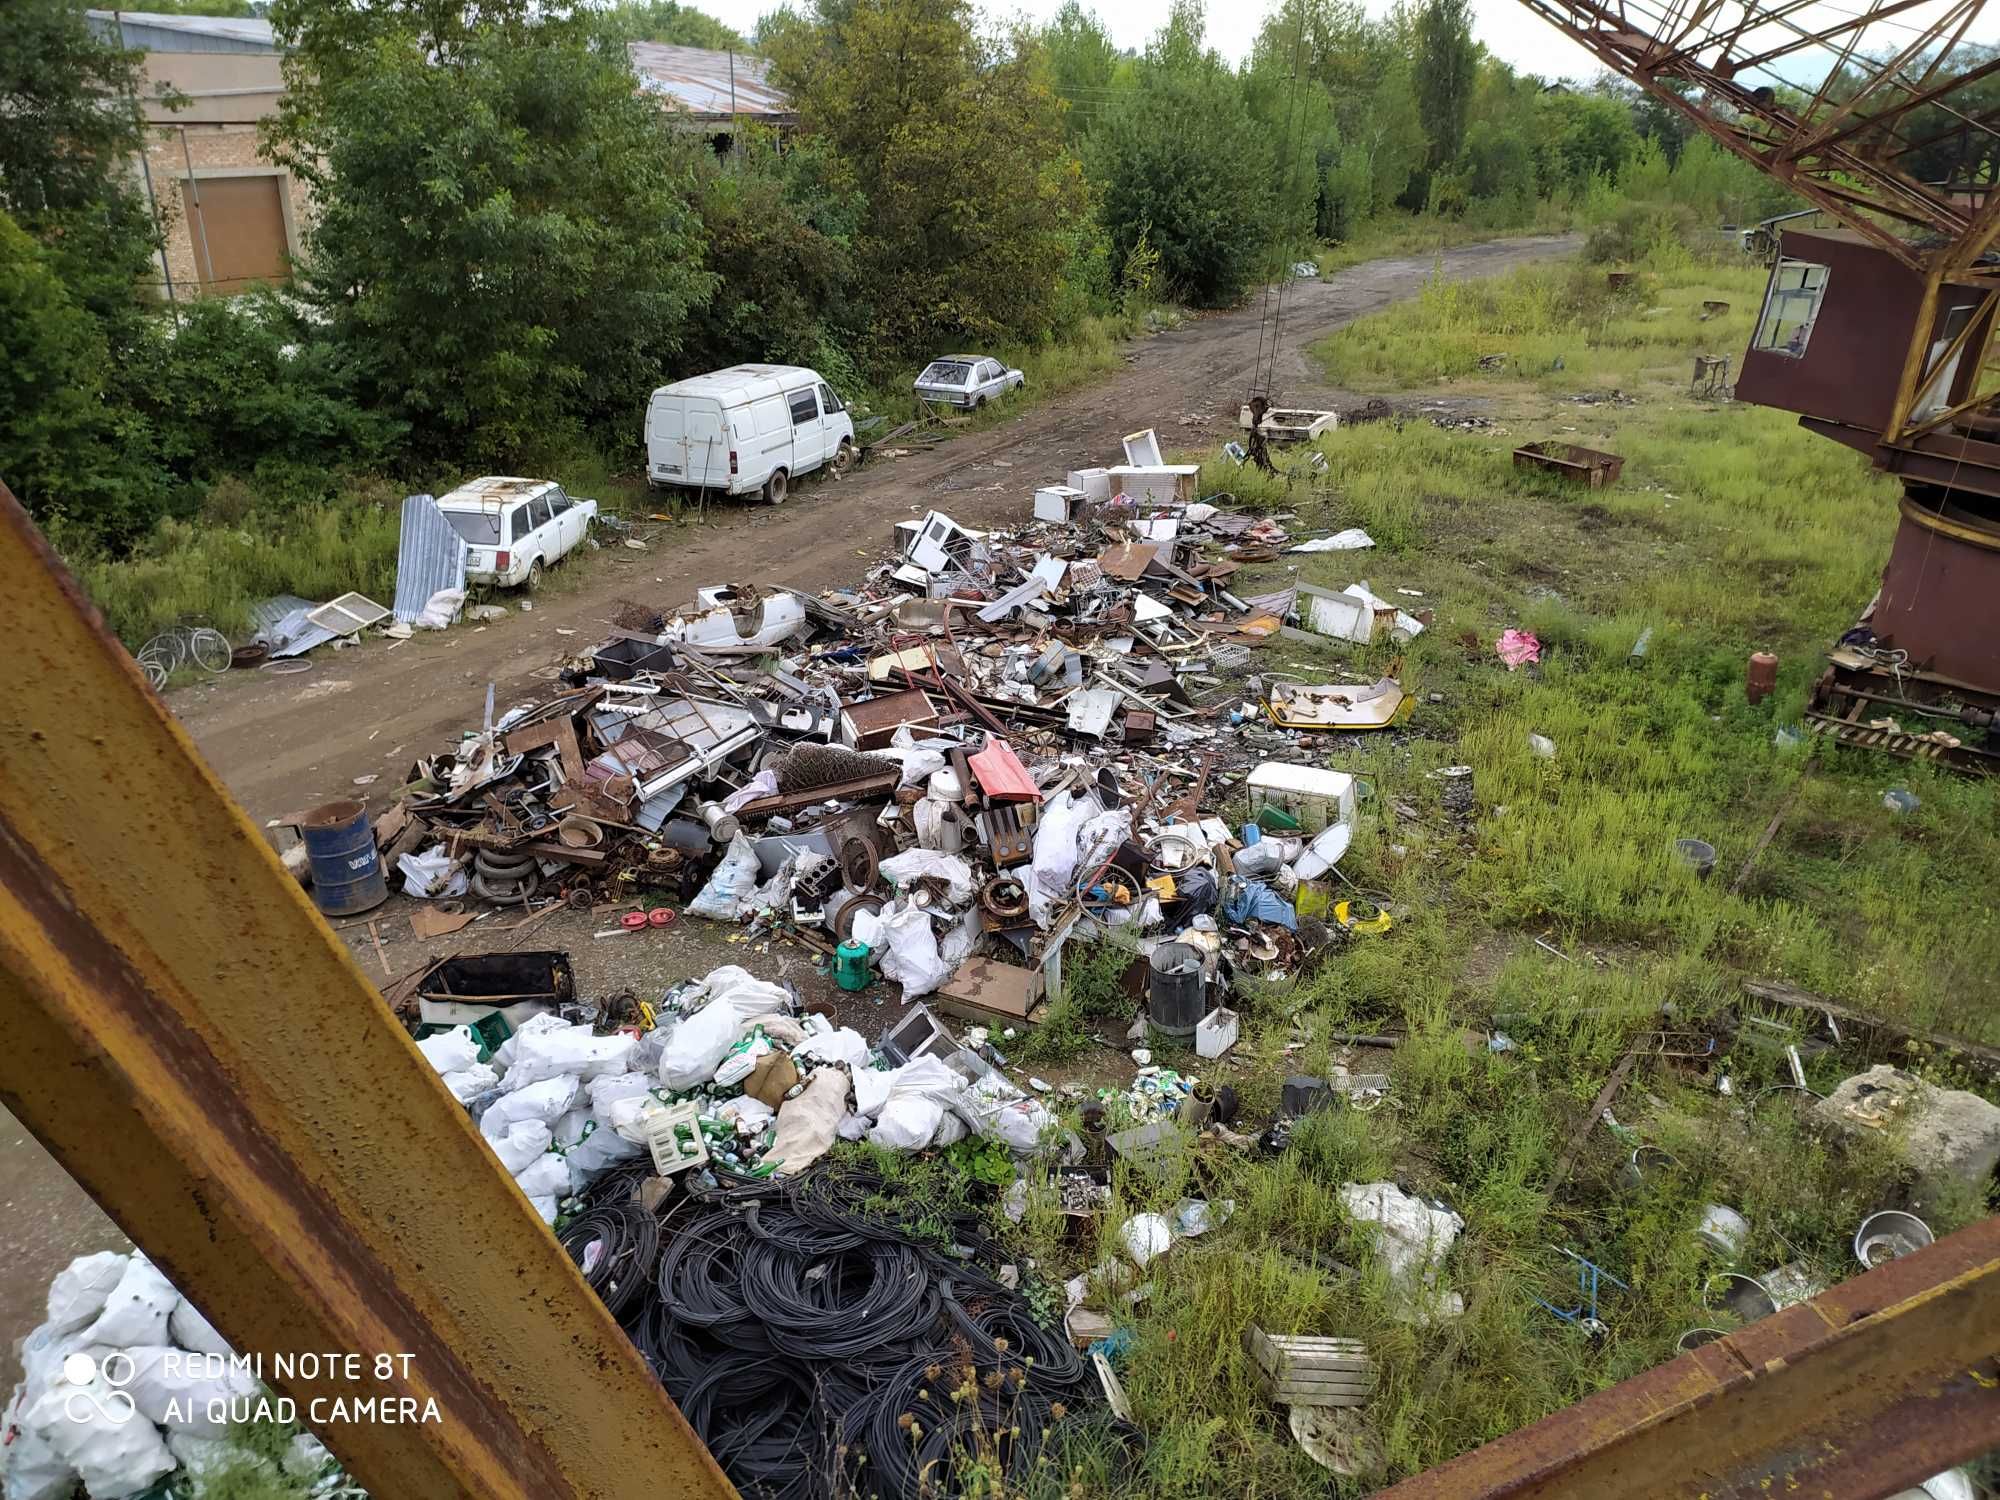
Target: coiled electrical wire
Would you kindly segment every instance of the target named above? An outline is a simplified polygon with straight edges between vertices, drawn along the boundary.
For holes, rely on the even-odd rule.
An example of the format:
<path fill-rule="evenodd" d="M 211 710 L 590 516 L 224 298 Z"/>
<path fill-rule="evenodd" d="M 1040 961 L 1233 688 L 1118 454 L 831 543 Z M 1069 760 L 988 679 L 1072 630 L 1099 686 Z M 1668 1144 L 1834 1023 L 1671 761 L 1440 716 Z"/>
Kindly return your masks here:
<path fill-rule="evenodd" d="M 636 1204 L 592 1206 L 574 1218 L 561 1233 L 558 1239 L 615 1320 L 623 1321 L 650 1287 L 660 1243 L 659 1220 Z"/>
<path fill-rule="evenodd" d="M 871 1496 L 908 1500 L 990 1491 L 996 1471 L 1018 1488 L 1057 1437 L 1103 1411 L 1096 1380 L 1061 1332 L 1037 1325 L 1026 1301 L 996 1279 L 1006 1254 L 971 1217 L 952 1224 L 949 1250 L 914 1243 L 883 1212 L 900 1194 L 872 1173 L 819 1169 L 802 1183 L 682 1181 L 680 1193 L 655 1222 L 660 1244 L 654 1268 L 621 1320 L 650 1366 L 742 1493 L 784 1500 Z M 594 1267 L 613 1249 L 597 1211 L 617 1209 L 621 1231 L 643 1214 L 630 1183 L 597 1195 L 575 1225 L 574 1255 L 594 1240 L 601 1245 Z"/>

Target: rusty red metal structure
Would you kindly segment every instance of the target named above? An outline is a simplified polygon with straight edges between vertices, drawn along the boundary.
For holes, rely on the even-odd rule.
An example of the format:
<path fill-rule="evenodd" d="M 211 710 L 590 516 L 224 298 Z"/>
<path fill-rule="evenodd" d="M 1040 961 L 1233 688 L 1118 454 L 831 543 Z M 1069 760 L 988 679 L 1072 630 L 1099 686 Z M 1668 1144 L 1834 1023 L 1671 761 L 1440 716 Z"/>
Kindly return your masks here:
<path fill-rule="evenodd" d="M 1905 485 L 1897 532 L 1880 595 L 1834 652 L 1806 712 L 1809 727 L 1834 739 L 1978 769 L 2000 770 L 2000 642 L 1991 601 L 2000 597 L 2000 364 L 1995 357 L 2000 305 L 2000 52 L 1980 25 L 1987 0 L 1615 0 L 1520 0 L 1523 4 L 1734 153 L 1785 184 L 1835 224 L 1783 230 L 1757 327 L 1740 367 L 1737 398 L 1798 413 L 1805 427 L 1856 449 Z"/>

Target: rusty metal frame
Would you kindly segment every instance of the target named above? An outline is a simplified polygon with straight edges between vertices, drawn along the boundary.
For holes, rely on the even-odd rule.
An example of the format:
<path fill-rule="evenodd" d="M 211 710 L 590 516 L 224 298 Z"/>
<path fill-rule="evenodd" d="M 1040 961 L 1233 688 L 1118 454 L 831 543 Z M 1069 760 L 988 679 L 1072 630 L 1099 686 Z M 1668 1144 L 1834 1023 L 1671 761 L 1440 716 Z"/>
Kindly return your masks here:
<path fill-rule="evenodd" d="M 1380 1492 L 1381 1500 L 1770 1500 L 1870 1500 L 1902 1490 L 2000 1445 L 2000 1374 L 1992 1356 L 2000 1347 L 2000 1218 L 1988 1218 L 1904 1259 L 1893 1261 L 1598 1394 L 1537 1423 Z"/>
<path fill-rule="evenodd" d="M 11 494 L 0 485 L 0 619 L 16 658 L 0 716 L 0 1098 L 243 1353 L 363 1355 L 362 1375 L 272 1381 L 370 1493 L 399 1500 L 594 1500 L 659 1493 L 725 1498 L 735 1491 L 357 967 L 90 607 Z M 340 1421 L 326 1401 L 370 1397 L 437 1402 L 439 1422 Z"/>
<path fill-rule="evenodd" d="M 1733 0 L 1731 6 L 1700 0 L 1681 18 L 1674 0 L 1521 0 L 1522 4 L 1720 143 L 1921 273 L 1949 259 L 1978 217 L 1946 192 L 1911 175 L 1896 162 L 1901 153 L 1849 143 L 1873 129 L 1893 136 L 1892 124 L 1920 106 L 1939 105 L 1960 122 L 1955 128 L 2000 136 L 2000 121 L 1992 112 L 1965 114 L 1943 102 L 1994 66 L 1985 61 L 1939 80 L 1953 43 L 1967 34 L 1987 0 L 1958 0 L 1885 61 L 1871 58 L 1862 50 L 1868 27 L 1910 8 L 1921 0 L 1867 0 L 1866 11 L 1812 31 L 1791 19 L 1817 0 Z M 1862 74 L 1859 88 L 1837 100 L 1823 83 L 1801 111 L 1743 80 L 1749 74 L 1813 49 L 1825 49 Z M 1921 251 L 1883 219 L 1943 237 L 1944 246 Z M 1730 54 L 1747 36 L 1773 29 L 1788 33 L 1742 58 Z M 1942 48 L 1913 80 L 1903 69 L 1940 42 Z M 1699 94 L 1685 95 L 1675 85 L 1691 85 Z"/>

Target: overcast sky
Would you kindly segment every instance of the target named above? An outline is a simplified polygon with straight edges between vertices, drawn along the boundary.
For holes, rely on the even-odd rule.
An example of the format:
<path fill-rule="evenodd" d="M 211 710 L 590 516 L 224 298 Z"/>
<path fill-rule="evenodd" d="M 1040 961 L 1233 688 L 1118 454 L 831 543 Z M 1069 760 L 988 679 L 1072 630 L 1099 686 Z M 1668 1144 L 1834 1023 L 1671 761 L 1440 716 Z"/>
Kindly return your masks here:
<path fill-rule="evenodd" d="M 1601 70 L 1589 55 L 1514 0 L 1473 0 L 1475 36 L 1500 58 L 1521 70 L 1547 77 L 1594 78 Z M 1247 57 L 1256 33 L 1278 0 L 1250 0 L 1239 4 L 1210 0 L 1207 41 L 1235 63 Z M 1137 50 L 1165 23 L 1170 0 L 1085 0 L 1086 9 L 1095 9 L 1119 47 Z M 694 5 L 748 35 L 761 15 L 781 7 L 777 0 L 693 0 Z M 998 5 L 989 0 L 978 0 L 990 17 L 1007 18 L 1019 15 L 1037 23 L 1051 18 L 1063 0 L 1017 0 L 1016 5 Z M 1371 13 L 1385 13 L 1391 0 L 1366 0 Z"/>

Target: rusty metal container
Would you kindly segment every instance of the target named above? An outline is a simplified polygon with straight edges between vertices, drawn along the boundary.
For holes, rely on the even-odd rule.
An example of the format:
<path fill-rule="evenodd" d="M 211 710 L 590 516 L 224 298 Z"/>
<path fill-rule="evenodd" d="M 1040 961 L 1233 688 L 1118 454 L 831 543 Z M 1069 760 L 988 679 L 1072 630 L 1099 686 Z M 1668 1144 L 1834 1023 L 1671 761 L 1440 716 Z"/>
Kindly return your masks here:
<path fill-rule="evenodd" d="M 1595 489 L 1607 487 L 1617 482 L 1625 459 L 1621 456 L 1568 443 L 1546 441 L 1522 446 L 1513 450 L 1514 467 L 1524 469 L 1540 469 Z"/>
<path fill-rule="evenodd" d="M 1752 705 L 1760 704 L 1775 688 L 1778 659 L 1773 653 L 1765 651 L 1756 651 L 1749 657 L 1746 676 L 1746 699 Z"/>

